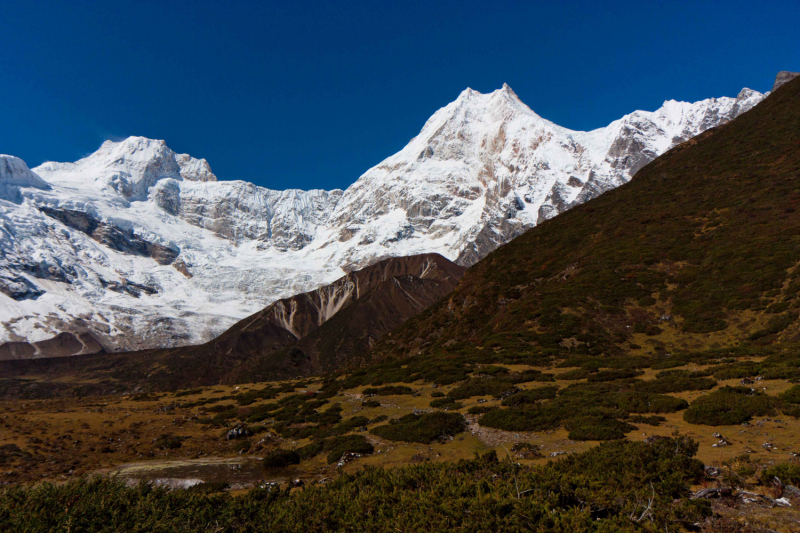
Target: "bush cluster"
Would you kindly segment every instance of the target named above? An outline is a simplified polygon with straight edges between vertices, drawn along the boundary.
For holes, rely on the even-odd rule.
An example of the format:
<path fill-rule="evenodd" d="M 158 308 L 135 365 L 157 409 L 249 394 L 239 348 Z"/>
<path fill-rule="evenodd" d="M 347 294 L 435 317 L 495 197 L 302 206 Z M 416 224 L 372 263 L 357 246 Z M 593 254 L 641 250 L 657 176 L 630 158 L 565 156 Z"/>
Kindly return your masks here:
<path fill-rule="evenodd" d="M 691 441 L 667 439 L 651 444 L 620 441 L 603 444 L 588 451 L 534 467 L 524 467 L 492 457 L 454 463 L 429 462 L 394 469 L 368 468 L 332 479 L 325 485 L 308 486 L 302 491 L 255 489 L 239 496 L 207 489 L 171 490 L 144 484 L 130 487 L 112 478 L 86 478 L 57 485 L 45 484 L 0 490 L 0 522 L 7 531 L 166 531 L 184 533 L 209 530 L 228 531 L 522 531 L 567 531 L 574 533 L 657 531 L 678 531 L 711 515 L 708 502 L 688 499 L 689 487 L 703 479 L 703 464 L 691 457 L 697 450 Z M 642 493 L 652 499 L 651 518 L 638 524 L 629 517 L 642 514 Z M 287 454 L 280 464 L 291 464 L 295 458 Z"/>
<path fill-rule="evenodd" d="M 456 410 L 462 408 L 463 404 L 449 397 L 445 397 L 441 398 L 437 398 L 433 399 L 430 403 L 430 407 L 435 408 L 441 408 L 449 410 Z"/>
<path fill-rule="evenodd" d="M 473 378 L 468 380 L 451 390 L 447 395 L 454 400 L 459 400 L 477 396 L 488 396 L 499 397 L 503 392 L 514 389 L 515 385 L 510 381 L 502 378 L 486 377 L 481 378 Z"/>
<path fill-rule="evenodd" d="M 767 416 L 775 414 L 776 399 L 761 392 L 755 391 L 747 387 L 734 387 L 726 386 L 704 396 L 697 398 L 684 413 L 684 420 L 693 424 L 701 424 L 714 426 L 723 425 L 735 425 L 748 421 L 755 416 Z"/>
<path fill-rule="evenodd" d="M 374 447 L 363 435 L 347 435 L 326 439 L 323 444 L 323 451 L 328 451 L 327 461 L 330 465 L 340 460 L 345 453 L 358 453 L 364 455 L 368 455 L 374 453 Z"/>
<path fill-rule="evenodd" d="M 154 440 L 153 444 L 156 448 L 163 449 L 178 449 L 182 447 L 182 443 L 183 439 L 181 437 L 170 434 L 163 434 Z"/>
<path fill-rule="evenodd" d="M 268 469 L 275 468 L 284 468 L 293 465 L 300 464 L 301 458 L 297 451 L 279 448 L 271 451 L 265 456 L 262 462 L 263 466 Z"/>
<path fill-rule="evenodd" d="M 602 416 L 583 416 L 569 419 L 565 421 L 564 426 L 569 432 L 568 437 L 573 440 L 585 441 L 589 440 L 600 441 L 623 439 L 626 433 L 637 429 L 635 426 L 619 420 Z"/>
<path fill-rule="evenodd" d="M 400 386 L 396 385 L 394 386 L 386 386 L 378 388 L 367 388 L 363 390 L 363 394 L 368 395 L 386 396 L 391 395 L 403 395 L 412 394 L 414 390 L 406 386 Z"/>
<path fill-rule="evenodd" d="M 463 416 L 457 413 L 447 412 L 432 412 L 434 413 L 409 414 L 397 419 L 391 420 L 389 424 L 373 428 L 371 432 L 379 437 L 389 440 L 428 444 L 454 436 L 466 430 L 466 423 Z"/>
<path fill-rule="evenodd" d="M 552 386 L 547 386 L 527 390 L 523 390 L 513 394 L 502 400 L 502 405 L 507 406 L 516 406 L 524 404 L 534 404 L 541 400 L 552 399 L 556 397 L 558 391 L 558 387 Z"/>

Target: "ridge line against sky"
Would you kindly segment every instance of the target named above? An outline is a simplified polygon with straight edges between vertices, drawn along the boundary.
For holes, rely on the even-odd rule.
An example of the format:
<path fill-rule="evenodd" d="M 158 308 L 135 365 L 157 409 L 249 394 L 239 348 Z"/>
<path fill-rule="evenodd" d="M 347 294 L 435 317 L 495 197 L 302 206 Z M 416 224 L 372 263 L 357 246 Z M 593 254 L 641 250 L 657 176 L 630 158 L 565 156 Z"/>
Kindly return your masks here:
<path fill-rule="evenodd" d="M 365 171 L 402 148 L 434 112 L 454 100 L 467 86 L 486 94 L 508 83 L 524 103 L 547 120 L 573 130 L 593 130 L 638 109 L 652 111 L 668 99 L 694 101 L 712 97 L 734 96 L 744 87 L 767 92 L 778 70 L 800 70 L 800 1 L 775 1 L 755 9 L 746 2 L 604 2 L 566 2 L 557 6 L 498 2 L 414 2 L 369 4 L 362 2 L 236 2 L 225 4 L 203 1 L 145 2 L 38 2 L 0 6 L 0 68 L 5 75 L 0 94 L 5 110 L 0 129 L 0 152 L 22 157 L 32 168 L 46 160 L 74 161 L 96 150 L 104 140 L 136 135 L 162 139 L 175 151 L 206 159 L 219 179 L 241 179 L 274 189 L 346 188 Z"/>

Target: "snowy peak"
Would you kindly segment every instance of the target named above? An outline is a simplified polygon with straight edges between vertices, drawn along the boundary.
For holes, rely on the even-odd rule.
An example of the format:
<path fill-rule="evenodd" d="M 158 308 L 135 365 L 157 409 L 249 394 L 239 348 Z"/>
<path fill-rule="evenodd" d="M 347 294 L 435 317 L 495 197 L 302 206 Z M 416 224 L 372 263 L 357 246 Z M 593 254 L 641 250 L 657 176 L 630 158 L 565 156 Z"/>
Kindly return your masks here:
<path fill-rule="evenodd" d="M 8 155 L 0 154 L 0 199 L 6 200 L 17 203 L 21 202 L 20 188 L 32 188 L 44 190 L 49 190 L 50 186 L 40 177 L 29 169 L 27 165 L 22 159 Z"/>
<path fill-rule="evenodd" d="M 74 163 L 46 163 L 33 170 L 46 178 L 56 180 L 66 185 L 79 186 L 88 182 L 94 183 L 96 187 L 110 194 L 116 194 L 128 200 L 136 201 L 146 199 L 150 188 L 158 181 L 165 178 L 181 179 L 181 169 L 172 150 L 168 148 L 163 140 L 154 140 L 141 137 L 131 137 L 119 142 L 105 141 L 98 150 L 89 156 Z"/>
<path fill-rule="evenodd" d="M 95 183 L 98 188 L 112 194 L 117 194 L 130 201 L 140 201 L 147 198 L 149 189 L 162 179 L 184 180 L 203 182 L 213 182 L 217 180 L 206 160 L 193 158 L 187 154 L 175 154 L 163 140 L 155 140 L 142 137 L 130 137 L 119 142 L 105 141 L 97 151 L 85 158 L 73 163 L 56 163 L 48 162 L 34 169 L 45 176 L 57 177 L 66 183 L 70 181 L 85 183 L 88 179 Z"/>
<path fill-rule="evenodd" d="M 569 130 L 538 116 L 507 85 L 486 95 L 468 88 L 454 101 L 437 111 L 405 148 L 367 171 L 346 190 L 275 191 L 242 181 L 218 181 L 206 160 L 173 152 L 164 141 L 134 136 L 118 142 L 107 141 L 94 153 L 74 163 L 46 163 L 31 170 L 19 159 L 4 155 L 0 163 L 0 341 L 41 341 L 64 331 L 89 332 L 110 350 L 175 346 L 208 341 L 230 325 L 277 300 L 328 284 L 347 273 L 389 258 L 435 253 L 466 267 L 541 222 L 630 180 L 640 168 L 677 144 L 732 119 L 758 103 L 765 96 L 745 88 L 736 98 L 714 98 L 692 103 L 668 101 L 656 111 L 636 111 L 590 133 Z"/>

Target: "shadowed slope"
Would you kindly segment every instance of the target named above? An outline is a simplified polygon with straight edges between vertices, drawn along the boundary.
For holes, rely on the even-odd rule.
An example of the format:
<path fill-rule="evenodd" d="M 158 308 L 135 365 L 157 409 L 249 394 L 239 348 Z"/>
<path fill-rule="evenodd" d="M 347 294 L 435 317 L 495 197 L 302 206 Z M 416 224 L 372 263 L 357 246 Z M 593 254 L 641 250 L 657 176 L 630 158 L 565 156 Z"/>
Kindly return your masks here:
<path fill-rule="evenodd" d="M 554 355 L 589 354 L 658 353 L 734 345 L 747 342 L 797 341 L 800 282 L 800 149 L 800 78 L 781 86 L 760 105 L 735 120 L 680 145 L 643 168 L 630 183 L 544 223 L 496 251 L 470 269 L 454 293 L 382 340 L 373 353 L 374 357 L 423 354 L 457 354 L 489 359 L 515 358 L 521 362 Z"/>
<path fill-rule="evenodd" d="M 134 389 L 163 390 L 216 384 L 286 378 L 333 370 L 361 360 L 375 341 L 408 318 L 417 314 L 450 292 L 466 270 L 435 253 L 415 256 L 388 259 L 349 274 L 329 285 L 273 303 L 263 310 L 241 321 L 214 340 L 199 346 L 98 356 L 78 356 L 64 360 L 9 361 L 0 363 L 4 380 L 0 381 L 0 395 L 37 397 L 69 393 L 92 394 Z M 32 380 L 19 378 L 35 376 Z"/>

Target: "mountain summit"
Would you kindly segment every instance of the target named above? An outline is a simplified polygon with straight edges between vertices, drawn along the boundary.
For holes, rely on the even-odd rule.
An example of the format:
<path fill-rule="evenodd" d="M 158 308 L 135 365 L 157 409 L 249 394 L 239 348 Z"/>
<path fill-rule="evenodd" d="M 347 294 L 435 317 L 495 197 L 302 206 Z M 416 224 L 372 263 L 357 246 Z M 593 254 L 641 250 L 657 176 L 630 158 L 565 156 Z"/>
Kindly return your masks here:
<path fill-rule="evenodd" d="M 494 252 L 469 269 L 453 294 L 382 339 L 373 355 L 419 356 L 430 366 L 432 357 L 484 363 L 549 364 L 552 357 L 589 361 L 598 356 L 626 355 L 626 361 L 647 360 L 669 368 L 687 363 L 689 354 L 709 350 L 747 350 L 760 355 L 759 346 L 796 342 L 800 336 L 798 317 L 800 286 L 800 217 L 800 79 L 791 80 L 774 92 L 753 111 L 677 147 L 644 168 L 630 182 L 537 227 Z"/>
<path fill-rule="evenodd" d="M 344 274 L 389 257 L 436 253 L 467 267 L 491 251 L 551 217 L 630 180 L 639 169 L 660 154 L 702 132 L 725 123 L 758 104 L 764 95 L 745 89 L 735 98 L 710 99 L 690 104 L 670 101 L 654 112 L 637 111 L 591 133 L 571 131 L 538 116 L 506 85 L 488 95 L 467 88 L 455 101 L 436 112 L 403 150 L 371 168 L 346 190 L 274 191 L 241 181 L 219 181 L 205 160 L 173 152 L 163 141 L 136 137 L 103 144 L 98 151 L 74 163 L 46 163 L 29 171 L 21 160 L 5 156 L 7 170 L 0 171 L 0 247 L 4 251 L 0 260 L 0 341 L 39 342 L 62 332 L 89 333 L 110 351 L 202 343 L 271 302 L 333 282 Z"/>

